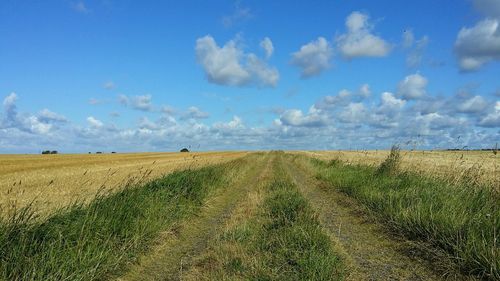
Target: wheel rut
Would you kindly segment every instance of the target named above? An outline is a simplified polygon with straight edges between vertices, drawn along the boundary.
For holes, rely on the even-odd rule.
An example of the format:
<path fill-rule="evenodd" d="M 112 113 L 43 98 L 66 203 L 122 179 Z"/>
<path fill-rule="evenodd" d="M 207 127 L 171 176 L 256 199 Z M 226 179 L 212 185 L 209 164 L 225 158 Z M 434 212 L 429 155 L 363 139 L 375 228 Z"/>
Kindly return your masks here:
<path fill-rule="evenodd" d="M 411 247 L 403 241 L 391 236 L 378 224 L 370 220 L 354 200 L 340 193 L 323 183 L 315 179 L 313 171 L 306 163 L 302 163 L 300 159 L 292 160 L 291 156 L 285 165 L 291 177 L 300 190 L 311 203 L 318 214 L 321 222 L 332 238 L 336 249 L 345 261 L 347 269 L 347 280 L 409 280 L 413 281 L 428 280 L 465 280 L 460 276 L 441 276 L 433 269 L 429 261 L 411 254 Z"/>
<path fill-rule="evenodd" d="M 215 234 L 220 225 L 229 217 L 232 211 L 237 205 L 265 173 L 269 168 L 271 161 L 271 156 L 268 152 L 266 155 L 258 158 L 258 160 L 248 164 L 249 168 L 247 170 L 243 169 L 244 175 L 232 183 L 230 187 L 222 188 L 216 195 L 211 197 L 197 214 L 197 215 L 185 220 L 175 227 L 171 228 L 168 232 L 163 235 L 162 240 L 149 254 L 140 258 L 138 263 L 131 266 L 125 274 L 116 279 L 117 281 L 128 280 L 180 280 L 183 272 L 189 268 L 194 257 L 202 253 L 207 246 L 207 244 Z"/>

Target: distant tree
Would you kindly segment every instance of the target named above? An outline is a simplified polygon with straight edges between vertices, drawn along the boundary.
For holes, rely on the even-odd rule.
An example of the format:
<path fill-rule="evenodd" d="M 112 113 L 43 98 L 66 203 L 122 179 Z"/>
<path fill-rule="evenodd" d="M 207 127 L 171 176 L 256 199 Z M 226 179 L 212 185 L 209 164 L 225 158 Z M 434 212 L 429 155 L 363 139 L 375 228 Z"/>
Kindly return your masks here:
<path fill-rule="evenodd" d="M 190 151 L 186 148 L 183 148 L 179 151 L 182 152 L 188 152 Z"/>
<path fill-rule="evenodd" d="M 48 150 L 44 150 L 46 151 L 42 151 L 42 154 L 49 154 L 52 152 Z"/>
<path fill-rule="evenodd" d="M 117 153 L 113 151 L 110 153 L 115 154 Z"/>
<path fill-rule="evenodd" d="M 54 150 L 55 151 L 51 151 L 50 154 L 58 154 L 58 151 Z"/>
<path fill-rule="evenodd" d="M 101 154 L 103 153 L 99 151 L 97 152 L 95 153 L 97 154 Z"/>

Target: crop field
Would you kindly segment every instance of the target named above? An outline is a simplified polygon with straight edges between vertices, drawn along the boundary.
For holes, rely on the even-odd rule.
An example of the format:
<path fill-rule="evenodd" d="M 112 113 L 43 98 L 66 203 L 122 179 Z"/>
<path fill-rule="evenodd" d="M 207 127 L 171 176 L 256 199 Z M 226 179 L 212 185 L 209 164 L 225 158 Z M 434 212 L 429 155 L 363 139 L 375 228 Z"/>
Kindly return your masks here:
<path fill-rule="evenodd" d="M 33 203 L 38 210 L 46 212 L 65 205 L 73 201 L 92 198 L 96 193 L 119 189 L 129 184 L 154 178 L 179 169 L 192 168 L 229 161 L 244 156 L 245 152 L 207 152 L 203 153 L 144 153 L 122 154 L 104 154 L 46 155 L 0 155 L 0 206 L 4 211 L 15 208 L 20 208 Z"/>
<path fill-rule="evenodd" d="M 498 184 L 499 156 L 491 152 L 404 152 L 395 147 L 390 151 L 347 152 L 339 151 L 160 153 L 89 155 L 0 155 L 0 171 L 2 218 L 0 222 L 0 280 L 455 280 L 500 280 L 500 196 Z"/>
<path fill-rule="evenodd" d="M 402 151 L 401 169 L 426 174 L 430 174 L 450 179 L 459 179 L 465 176 L 471 176 L 480 181 L 485 182 L 490 185 L 499 187 L 500 161 L 500 156 L 498 156 L 491 151 Z M 378 151 L 370 150 L 364 151 L 303 151 L 304 154 L 315 158 L 328 161 L 334 159 L 338 159 L 344 162 L 354 164 L 372 165 L 376 166 L 383 162 L 391 152 L 387 150 L 380 150 Z"/>

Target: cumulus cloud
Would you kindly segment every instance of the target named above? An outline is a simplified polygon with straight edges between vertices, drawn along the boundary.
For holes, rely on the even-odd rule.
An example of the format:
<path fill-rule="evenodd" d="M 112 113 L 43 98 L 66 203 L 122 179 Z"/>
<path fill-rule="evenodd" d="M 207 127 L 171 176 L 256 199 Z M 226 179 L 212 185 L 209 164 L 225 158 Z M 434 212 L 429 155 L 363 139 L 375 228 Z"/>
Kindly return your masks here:
<path fill-rule="evenodd" d="M 41 122 L 47 123 L 56 122 L 67 122 L 67 118 L 64 116 L 51 111 L 47 109 L 44 109 L 40 111 L 38 115 L 38 120 Z"/>
<path fill-rule="evenodd" d="M 241 118 L 237 116 L 233 116 L 232 120 L 226 123 L 223 123 L 219 122 L 214 124 L 213 127 L 218 130 L 225 131 L 225 132 L 234 130 L 238 129 L 242 129 L 245 128 L 245 127 Z"/>
<path fill-rule="evenodd" d="M 266 59 L 270 58 L 272 55 L 274 51 L 274 47 L 272 42 L 270 38 L 266 37 L 260 42 L 260 47 L 264 50 Z"/>
<path fill-rule="evenodd" d="M 494 107 L 494 111 L 490 113 L 480 120 L 479 125 L 479 126 L 486 127 L 496 128 L 500 128 L 500 101 L 497 101 Z"/>
<path fill-rule="evenodd" d="M 351 123 L 362 123 L 366 120 L 367 114 L 367 110 L 364 104 L 362 103 L 349 103 L 346 107 L 339 115 L 339 117 L 342 122 Z"/>
<path fill-rule="evenodd" d="M 89 116 L 84 127 L 62 120 L 61 115 L 49 110 L 41 110 L 34 113 L 18 113 L 15 103 L 17 96 L 11 95 L 3 100 L 3 107 L 0 126 L 0 152 L 36 152 L 42 147 L 53 147 L 63 152 L 92 151 L 96 146 L 109 148 L 115 151 L 177 151 L 179 147 L 191 145 L 201 150 L 218 149 L 301 149 L 388 148 L 393 142 L 401 142 L 418 137 L 424 148 L 444 148 L 455 147 L 458 135 L 463 144 L 473 147 L 488 147 L 495 143 L 500 136 L 500 102 L 496 101 L 496 105 L 488 105 L 484 110 L 474 109 L 475 113 L 463 114 L 457 109 L 460 105 L 469 110 L 476 107 L 480 98 L 474 98 L 478 95 L 465 95 L 441 99 L 425 98 L 411 103 L 387 91 L 370 99 L 360 99 L 358 91 L 341 90 L 337 95 L 321 99 L 307 111 L 296 109 L 285 109 L 272 112 L 278 117 L 271 123 L 254 127 L 244 123 L 240 116 L 233 116 L 230 120 L 208 124 L 209 119 L 203 118 L 209 115 L 198 108 L 191 108 L 179 113 L 180 119 L 176 120 L 170 110 L 163 112 L 158 110 L 122 127 L 106 123 L 93 116 Z M 6 126 L 6 110 L 14 110 L 14 124 Z M 329 107 L 319 108 L 318 105 L 329 99 L 336 101 Z M 490 104 L 486 97 L 481 98 Z"/>
<path fill-rule="evenodd" d="M 119 95 L 118 98 L 119 103 L 125 106 L 127 106 L 137 110 L 146 111 L 152 111 L 154 108 L 152 102 L 152 96 L 150 95 L 141 95 L 133 96 Z"/>
<path fill-rule="evenodd" d="M 428 82 L 427 78 L 417 73 L 405 77 L 398 85 L 398 93 L 402 98 L 407 100 L 418 99 L 423 98 L 426 94 L 426 89 Z"/>
<path fill-rule="evenodd" d="M 5 123 L 4 127 L 5 126 L 16 122 L 17 114 L 16 99 L 17 101 L 18 97 L 16 93 L 13 92 L 3 99 L 3 104 L 5 115 L 3 123 Z"/>
<path fill-rule="evenodd" d="M 198 62 L 202 65 L 206 76 L 209 82 L 220 85 L 235 86 L 250 86 L 254 85 L 261 86 L 276 86 L 279 79 L 279 74 L 276 68 L 271 67 L 265 62 L 252 53 L 245 53 L 235 40 L 230 40 L 224 46 L 219 47 L 212 36 L 208 35 L 197 39 L 195 49 Z"/>
<path fill-rule="evenodd" d="M 391 49 L 391 45 L 381 38 L 371 33 L 373 29 L 373 25 L 369 21 L 369 15 L 355 11 L 348 16 L 345 22 L 347 29 L 347 33 L 339 36 L 336 39 L 338 49 L 344 57 L 350 59 L 360 57 L 382 57 L 387 55 Z"/>
<path fill-rule="evenodd" d="M 209 117 L 210 116 L 209 113 L 203 111 L 197 107 L 193 106 L 192 106 L 190 107 L 189 107 L 182 117 L 184 119 L 205 119 Z"/>
<path fill-rule="evenodd" d="M 459 32 L 455 42 L 454 49 L 458 59 L 459 66 L 462 71 L 475 71 L 482 67 L 486 63 L 500 59 L 500 19 L 487 18 L 479 22 L 474 26 L 469 28 L 463 27 Z"/>
<path fill-rule="evenodd" d="M 0 129 L 17 130 L 25 133 L 34 134 L 50 134 L 51 130 L 55 128 L 54 124 L 67 122 L 65 117 L 47 109 L 43 109 L 37 114 L 22 114 L 18 113 L 16 103 L 18 97 L 16 93 L 10 93 L 3 101 L 4 115 L 2 119 L 0 119 Z"/>
<path fill-rule="evenodd" d="M 346 89 L 343 89 L 339 91 L 337 95 L 328 95 L 324 97 L 319 101 L 315 104 L 315 107 L 321 109 L 326 109 L 341 105 L 345 105 L 349 103 L 351 101 L 352 95 L 350 91 Z"/>
<path fill-rule="evenodd" d="M 488 105 L 488 104 L 483 97 L 482 97 L 478 95 L 466 100 L 458 106 L 458 111 L 464 113 L 479 113 L 486 109 Z"/>
<path fill-rule="evenodd" d="M 318 39 L 307 44 L 302 46 L 299 51 L 292 54 L 291 64 L 300 68 L 301 70 L 301 78 L 307 78 L 318 75 L 322 72 L 330 67 L 330 61 L 333 55 L 333 49 L 330 44 L 326 39 L 322 37 L 318 37 Z"/>
<path fill-rule="evenodd" d="M 382 112 L 392 112 L 401 110 L 405 105 L 407 101 L 400 99 L 396 98 L 392 93 L 388 92 L 384 92 L 381 96 L 381 102 L 379 107 L 379 111 Z"/>
<path fill-rule="evenodd" d="M 287 126 L 306 127 L 320 127 L 326 125 L 326 120 L 324 115 L 323 117 L 321 110 L 317 109 L 313 105 L 305 115 L 301 110 L 295 109 L 286 110 L 281 114 L 279 119 L 279 123 Z"/>
<path fill-rule="evenodd" d="M 90 117 L 87 117 L 87 121 L 90 127 L 98 129 L 103 127 L 104 125 L 105 124 L 101 121 L 92 116 L 88 116 Z"/>

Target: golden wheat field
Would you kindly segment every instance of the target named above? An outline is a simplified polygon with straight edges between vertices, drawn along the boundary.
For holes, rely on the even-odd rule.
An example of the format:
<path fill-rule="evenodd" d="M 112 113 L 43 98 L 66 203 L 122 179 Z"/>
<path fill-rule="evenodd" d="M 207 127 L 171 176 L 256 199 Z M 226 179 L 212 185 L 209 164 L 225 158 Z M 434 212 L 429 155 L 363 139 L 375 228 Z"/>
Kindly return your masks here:
<path fill-rule="evenodd" d="M 464 177 L 470 177 L 499 189 L 500 167 L 500 155 L 495 154 L 491 151 L 402 151 L 402 170 L 415 171 L 425 174 L 432 175 L 460 180 Z M 305 154 L 323 160 L 339 159 L 345 162 L 356 164 L 379 165 L 389 155 L 390 151 L 386 150 L 367 150 L 363 151 L 301 151 L 300 153 Z"/>
<path fill-rule="evenodd" d="M 5 213 L 9 210 L 26 206 L 32 203 L 42 214 L 76 200 L 86 200 L 95 196 L 98 192 L 116 190 L 129 184 L 154 178 L 166 174 L 175 170 L 201 166 L 229 161 L 244 156 L 247 152 L 204 152 L 200 153 L 138 153 L 116 154 L 87 154 L 33 155 L 0 155 L 0 203 L 1 213 Z"/>

